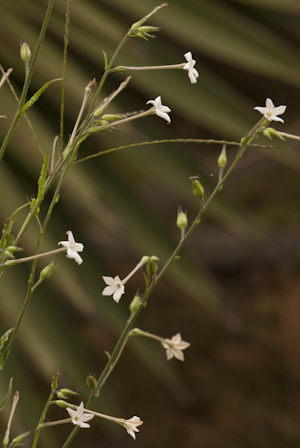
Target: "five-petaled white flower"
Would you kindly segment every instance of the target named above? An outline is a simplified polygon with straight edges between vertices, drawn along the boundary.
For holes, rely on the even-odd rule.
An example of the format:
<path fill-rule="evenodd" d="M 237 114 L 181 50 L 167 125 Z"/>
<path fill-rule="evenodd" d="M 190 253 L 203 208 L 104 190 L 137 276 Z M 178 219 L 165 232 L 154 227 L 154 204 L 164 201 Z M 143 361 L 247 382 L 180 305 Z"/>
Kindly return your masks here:
<path fill-rule="evenodd" d="M 283 105 L 276 107 L 275 108 L 274 104 L 270 98 L 266 98 L 266 107 L 260 107 L 258 106 L 254 108 L 254 109 L 259 111 L 262 115 L 263 114 L 266 119 L 270 121 L 277 121 L 284 122 L 284 120 L 283 119 L 278 117 L 278 115 L 280 115 L 284 113 L 287 107 L 287 106 Z"/>
<path fill-rule="evenodd" d="M 91 426 L 85 422 L 90 421 L 93 417 L 94 419 L 94 415 L 88 413 L 84 413 L 84 406 L 83 402 L 81 402 L 76 411 L 68 407 L 66 409 L 72 419 L 72 423 L 75 425 L 79 426 L 81 428 L 88 428 Z"/>
<path fill-rule="evenodd" d="M 161 98 L 161 96 L 159 96 L 154 100 L 150 100 L 145 104 L 152 104 L 155 109 L 155 111 L 156 115 L 165 120 L 169 123 L 171 122 L 171 120 L 168 114 L 168 112 L 171 112 L 171 109 L 169 107 L 162 105 Z"/>
<path fill-rule="evenodd" d="M 82 243 L 76 243 L 72 232 L 70 231 L 65 232 L 68 236 L 68 241 L 61 241 L 57 244 L 60 244 L 67 248 L 67 257 L 73 259 L 80 265 L 83 261 L 82 257 L 77 253 L 83 251 L 84 247 Z"/>
<path fill-rule="evenodd" d="M 183 69 L 188 71 L 188 76 L 190 80 L 191 83 L 193 84 L 197 83 L 197 78 L 199 77 L 199 73 L 198 72 L 194 67 L 196 63 L 196 62 L 192 57 L 192 53 L 190 52 L 188 52 L 184 54 L 184 56 L 187 61 L 188 62 L 184 65 Z"/>
<path fill-rule="evenodd" d="M 186 342 L 181 339 L 181 335 L 182 334 L 178 333 L 174 336 L 173 336 L 171 340 L 169 339 L 165 339 L 165 340 L 161 342 L 163 346 L 166 350 L 167 360 L 169 360 L 173 358 L 173 356 L 179 360 L 184 361 L 184 355 L 181 350 L 184 350 L 190 346 L 190 343 Z"/>
<path fill-rule="evenodd" d="M 139 426 L 143 424 L 143 422 L 139 417 L 135 416 L 134 415 L 131 419 L 127 420 L 126 419 L 123 425 L 127 431 L 127 433 L 131 435 L 133 439 L 137 439 L 136 438 L 135 432 L 139 432 L 139 429 L 138 431 L 137 426 Z"/>
<path fill-rule="evenodd" d="M 106 296 L 113 295 L 113 300 L 115 300 L 118 304 L 120 300 L 125 291 L 125 287 L 121 280 L 119 276 L 118 275 L 114 278 L 105 276 L 102 277 L 105 282 L 108 286 L 103 289 L 102 295 Z"/>

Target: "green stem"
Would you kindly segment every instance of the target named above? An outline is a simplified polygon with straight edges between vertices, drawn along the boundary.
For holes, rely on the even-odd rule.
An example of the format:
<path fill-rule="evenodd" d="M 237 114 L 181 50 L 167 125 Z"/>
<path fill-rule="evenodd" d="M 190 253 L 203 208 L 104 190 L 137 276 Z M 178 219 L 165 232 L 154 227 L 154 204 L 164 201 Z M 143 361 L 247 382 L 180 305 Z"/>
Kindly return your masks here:
<path fill-rule="evenodd" d="M 53 398 L 56 392 L 56 387 L 52 387 L 56 384 L 57 386 L 58 373 L 54 378 L 51 389 L 51 392 L 46 403 L 42 413 L 35 432 L 35 437 L 33 443 L 32 448 L 36 448 L 40 432 L 42 428 L 42 427 L 39 426 L 44 422 L 46 415 L 46 414 Z"/>
<path fill-rule="evenodd" d="M 31 271 L 28 282 L 28 287 L 27 294 L 20 313 L 16 326 L 11 336 L 5 352 L 3 356 L 3 362 L 2 369 L 9 354 L 15 339 L 20 326 L 22 320 L 26 310 L 32 294 L 32 290 L 34 277 L 36 266 L 37 260 L 34 260 L 32 266 Z M 41 241 L 42 235 L 42 233 L 40 233 L 36 249 L 36 255 L 38 252 Z"/>
<path fill-rule="evenodd" d="M 253 134 L 247 138 L 246 144 L 239 144 L 239 149 L 236 158 L 222 179 L 220 180 L 207 201 L 201 208 L 190 228 L 183 239 L 181 239 L 179 243 L 168 260 L 155 279 L 149 286 L 148 279 L 146 283 L 147 284 L 141 305 L 131 314 L 121 335 L 104 369 L 97 382 L 96 388 L 91 393 L 85 407 L 87 410 L 91 405 L 94 398 L 99 392 L 101 388 L 105 383 L 109 376 L 112 372 L 123 351 L 130 334 L 130 332 L 135 321 L 143 308 L 153 290 L 167 269 L 179 253 L 182 247 L 199 224 L 203 214 L 212 200 L 217 194 L 223 184 L 237 164 L 240 159 L 253 140 L 261 129 L 261 126 L 253 128 L 255 130 Z M 62 448 L 67 448 L 74 438 L 78 431 L 78 427 L 75 427 L 64 444 Z"/>
<path fill-rule="evenodd" d="M 224 140 L 204 139 L 197 139 L 190 138 L 186 139 L 178 139 L 156 140 L 143 142 L 139 143 L 135 143 L 105 150 L 95 154 L 93 154 L 82 159 L 75 161 L 74 164 L 80 163 L 98 156 L 103 155 L 117 151 L 130 148 L 144 146 L 159 144 L 164 143 L 193 143 L 216 144 L 225 144 L 229 146 L 240 146 L 240 142 L 233 142 Z M 275 147 L 274 146 L 254 144 L 250 145 L 250 146 L 254 147 L 271 149 Z"/>
<path fill-rule="evenodd" d="M 19 112 L 23 106 L 28 92 L 29 87 L 32 77 L 35 65 L 45 34 L 50 18 L 54 0 L 49 0 L 48 6 L 43 24 L 36 47 L 28 73 L 25 80 L 20 100 L 17 110 L 9 130 L 4 140 L 0 150 L 0 161 L 1 161 L 14 130 L 17 123 L 20 117 Z"/>

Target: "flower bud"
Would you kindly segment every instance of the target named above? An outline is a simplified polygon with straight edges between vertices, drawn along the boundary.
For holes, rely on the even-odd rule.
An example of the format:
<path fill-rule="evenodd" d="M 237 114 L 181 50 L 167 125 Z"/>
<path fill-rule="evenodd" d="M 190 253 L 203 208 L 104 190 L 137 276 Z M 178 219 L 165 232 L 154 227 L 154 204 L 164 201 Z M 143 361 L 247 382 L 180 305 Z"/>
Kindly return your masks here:
<path fill-rule="evenodd" d="M 151 275 L 155 276 L 156 273 L 158 269 L 158 266 L 156 262 L 154 262 L 160 260 L 155 256 L 151 256 L 148 265 L 148 270 Z"/>
<path fill-rule="evenodd" d="M 71 405 L 63 400 L 57 400 L 53 402 L 60 407 L 65 408 L 70 406 Z"/>
<path fill-rule="evenodd" d="M 11 447 L 9 448 L 12 448 L 23 444 L 20 442 L 22 442 L 24 438 L 30 435 L 30 431 L 27 432 L 22 434 L 13 439 L 9 446 Z"/>
<path fill-rule="evenodd" d="M 178 209 L 177 221 L 176 222 L 178 228 L 184 230 L 187 226 L 188 224 L 187 215 L 186 211 L 185 214 L 182 210 L 181 205 Z"/>
<path fill-rule="evenodd" d="M 24 63 L 28 63 L 30 61 L 31 57 L 31 52 L 28 44 L 24 42 L 25 43 L 21 44 L 20 51 L 20 56 L 22 60 Z"/>
<path fill-rule="evenodd" d="M 89 375 L 86 380 L 88 386 L 93 390 L 95 390 L 97 386 L 97 382 L 94 376 L 90 375 Z"/>
<path fill-rule="evenodd" d="M 152 32 L 156 32 L 160 30 L 160 28 L 159 27 L 147 26 L 140 26 L 137 30 L 132 33 L 131 35 L 134 36 L 141 38 L 148 41 L 149 39 L 147 38 L 155 38 L 156 36 L 149 33 Z"/>
<path fill-rule="evenodd" d="M 135 296 L 132 301 L 129 308 L 130 308 L 130 310 L 131 314 L 135 313 L 135 311 L 139 308 L 142 303 L 141 297 L 139 295 L 135 295 Z"/>
<path fill-rule="evenodd" d="M 193 191 L 194 195 L 200 199 L 201 200 L 203 200 L 204 193 L 204 189 L 202 185 L 197 177 L 190 177 L 191 180 L 193 184 Z"/>
<path fill-rule="evenodd" d="M 226 166 L 227 162 L 226 149 L 226 145 L 223 145 L 223 146 L 222 150 L 218 159 L 218 165 L 220 168 L 224 168 Z"/>
<path fill-rule="evenodd" d="M 263 130 L 263 135 L 267 137 L 271 140 L 272 140 L 272 136 L 275 136 L 281 139 L 281 140 L 285 140 L 283 136 L 277 131 L 273 128 L 269 128 L 269 127 Z"/>
<path fill-rule="evenodd" d="M 40 280 L 42 280 L 42 281 L 50 278 L 52 275 L 57 266 L 53 261 L 41 271 L 40 276 Z"/>
<path fill-rule="evenodd" d="M 103 121 L 104 120 L 108 122 L 111 121 L 115 121 L 123 118 L 122 115 L 119 114 L 119 115 L 106 114 L 101 117 Z"/>
<path fill-rule="evenodd" d="M 64 388 L 56 392 L 57 397 L 60 399 L 68 399 L 68 395 L 78 395 L 78 393 L 66 388 Z"/>
<path fill-rule="evenodd" d="M 51 383 L 51 388 L 54 392 L 57 388 L 58 384 L 58 378 L 59 374 L 57 373 L 53 378 L 52 385 Z"/>

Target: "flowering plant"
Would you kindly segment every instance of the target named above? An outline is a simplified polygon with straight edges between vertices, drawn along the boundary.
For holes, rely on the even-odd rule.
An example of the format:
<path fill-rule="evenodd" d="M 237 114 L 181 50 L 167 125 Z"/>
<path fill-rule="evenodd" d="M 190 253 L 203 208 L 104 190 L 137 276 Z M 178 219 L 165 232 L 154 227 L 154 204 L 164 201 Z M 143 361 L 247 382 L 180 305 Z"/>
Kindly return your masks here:
<path fill-rule="evenodd" d="M 15 210 L 11 210 L 11 215 L 4 224 L 0 246 L 0 274 L 4 276 L 18 265 L 25 262 L 31 262 L 27 293 L 18 319 L 14 327 L 6 330 L 0 340 L 0 368 L 4 369 L 18 335 L 31 298 L 43 282 L 51 278 L 60 261 L 61 251 L 78 264 L 75 268 L 82 269 L 83 258 L 79 254 L 85 249 L 84 256 L 92 252 L 93 246 L 90 241 L 77 243 L 71 230 L 67 231 L 68 241 L 60 241 L 51 247 L 57 247 L 44 253 L 41 249 L 42 240 L 46 238 L 49 221 L 57 212 L 57 204 L 63 194 L 62 185 L 68 177 L 70 170 L 75 164 L 100 155 L 95 152 L 92 156 L 82 157 L 78 160 L 80 148 L 89 137 L 107 130 L 118 131 L 123 125 L 139 119 L 147 119 L 149 115 L 155 115 L 171 125 L 170 108 L 162 103 L 161 91 L 153 93 L 154 100 L 144 100 L 152 107 L 138 112 L 126 111 L 121 114 L 105 113 L 112 102 L 129 84 L 131 77 L 127 77 L 109 96 L 103 96 L 103 87 L 108 77 L 112 74 L 118 75 L 128 71 L 132 72 L 156 70 L 177 70 L 186 71 L 193 89 L 198 82 L 199 74 L 195 67 L 196 61 L 189 50 L 183 56 L 187 61 L 171 65 L 135 67 L 131 66 L 116 66 L 115 61 L 126 41 L 132 38 L 147 39 L 160 28 L 143 25 L 155 14 L 167 5 L 162 4 L 130 27 L 124 38 L 110 60 L 104 54 L 104 72 L 97 87 L 95 80 L 88 82 L 84 90 L 82 102 L 76 121 L 67 141 L 63 139 L 63 120 L 61 120 L 60 141 L 54 140 L 52 153 L 43 153 L 43 161 L 38 181 L 36 197 L 32 197 L 22 206 Z M 132 328 L 134 323 L 147 304 L 163 275 L 178 257 L 182 248 L 199 225 L 203 215 L 212 201 L 219 192 L 242 156 L 260 133 L 266 132 L 271 121 L 284 121 L 277 116 L 285 112 L 286 106 L 275 107 L 272 100 L 268 98 L 265 107 L 255 107 L 264 116 L 240 142 L 221 142 L 222 148 L 220 155 L 216 162 L 219 174 L 217 183 L 212 191 L 207 195 L 199 178 L 192 175 L 191 189 L 196 197 L 198 210 L 189 228 L 187 214 L 179 209 L 176 223 L 180 234 L 178 244 L 163 265 L 156 255 L 145 255 L 132 271 L 125 277 L 117 275 L 113 277 L 100 274 L 106 286 L 100 280 L 99 287 L 103 296 L 111 296 L 116 307 L 125 294 L 125 285 L 140 269 L 144 275 L 143 288 L 135 294 L 129 307 L 130 315 L 118 340 L 98 378 L 91 375 L 86 379 L 91 392 L 84 403 L 82 400 L 78 406 L 64 400 L 75 393 L 69 390 L 58 388 L 58 375 L 54 376 L 49 397 L 35 429 L 35 434 L 32 441 L 32 448 L 38 445 L 41 430 L 63 424 L 74 424 L 72 431 L 62 447 L 65 448 L 71 444 L 79 429 L 87 429 L 96 424 L 95 416 L 114 422 L 124 427 L 129 435 L 135 439 L 143 422 L 137 414 L 129 419 L 109 416 L 92 410 L 94 403 L 106 381 L 115 367 L 130 337 L 135 336 L 145 336 L 159 342 L 166 351 L 167 360 L 174 358 L 181 361 L 185 359 L 183 351 L 189 348 L 190 343 L 182 340 L 181 332 L 170 338 L 163 338 L 144 331 Z M 34 67 L 50 16 L 53 0 L 49 0 L 44 24 L 42 28 L 38 46 L 33 55 L 28 44 L 22 43 L 20 53 L 25 69 L 25 77 L 24 86 L 15 117 L 0 149 L 0 160 L 4 159 L 17 123 L 38 100 L 50 85 L 60 82 L 65 85 L 66 81 L 65 72 L 62 77 L 49 81 L 28 99 L 29 86 L 34 72 Z M 16 391 L 10 417 L 5 431 L 4 446 L 15 446 L 28 436 L 28 432 L 11 439 L 11 425 L 20 395 Z M 37 223 L 37 237 L 35 253 L 27 255 L 24 240 L 33 221 Z M 70 417 L 59 420 L 45 421 L 49 408 L 53 404 L 64 408 Z M 227 164 L 226 149 L 229 144 L 238 148 L 237 154 L 229 168 L 225 171 Z M 38 261 L 44 257 L 55 254 L 55 258 L 37 274 L 39 270 Z M 15 220 L 26 209 L 28 213 L 17 233 L 14 226 Z M 12 69 L 8 69 L 2 76 L 0 87 L 9 79 Z M 6 406 L 12 391 L 12 380 L 2 406 Z M 212 143 L 204 140 L 186 139 L 190 142 Z M 90 105 L 90 94 L 95 87 L 94 98 Z M 67 45 L 68 26 L 66 27 L 65 49 Z M 19 257 L 19 251 L 24 251 L 27 256 Z M 47 212 L 41 212 L 43 206 Z"/>

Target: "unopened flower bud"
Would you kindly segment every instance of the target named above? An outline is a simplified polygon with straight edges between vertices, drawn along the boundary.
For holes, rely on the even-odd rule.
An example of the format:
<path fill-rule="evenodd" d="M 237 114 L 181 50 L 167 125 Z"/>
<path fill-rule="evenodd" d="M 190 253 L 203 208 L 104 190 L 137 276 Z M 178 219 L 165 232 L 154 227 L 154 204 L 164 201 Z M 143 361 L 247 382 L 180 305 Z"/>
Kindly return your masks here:
<path fill-rule="evenodd" d="M 160 28 L 159 27 L 147 26 L 141 26 L 135 31 L 130 35 L 135 36 L 143 39 L 148 41 L 148 38 L 155 38 L 156 36 L 149 33 L 152 32 L 156 32 L 160 30 Z"/>
<path fill-rule="evenodd" d="M 178 209 L 177 221 L 176 222 L 178 228 L 183 230 L 187 227 L 188 221 L 187 219 L 187 215 L 186 211 L 185 214 L 182 210 L 181 205 Z"/>
<path fill-rule="evenodd" d="M 197 177 L 190 177 L 191 180 L 193 184 L 193 191 L 194 195 L 200 199 L 201 200 L 203 200 L 204 193 L 204 189 L 202 185 Z"/>
<path fill-rule="evenodd" d="M 30 435 L 30 431 L 27 432 L 22 434 L 13 439 L 9 446 L 11 447 L 15 447 L 19 445 L 22 445 L 22 443 L 21 443 L 25 437 L 29 436 Z"/>
<path fill-rule="evenodd" d="M 24 42 L 25 43 L 21 44 L 20 52 L 20 56 L 22 60 L 24 63 L 28 63 L 30 61 L 31 57 L 31 52 L 28 44 Z"/>
<path fill-rule="evenodd" d="M 57 400 L 53 402 L 60 407 L 65 408 L 70 406 L 71 405 L 63 400 Z"/>
<path fill-rule="evenodd" d="M 272 140 L 272 136 L 275 136 L 281 139 L 281 140 L 285 140 L 283 136 L 277 131 L 273 128 L 269 128 L 269 127 L 263 130 L 263 135 L 267 137 L 271 140 Z"/>
<path fill-rule="evenodd" d="M 226 145 L 224 145 L 221 152 L 219 157 L 218 160 L 218 165 L 220 168 L 224 168 L 226 166 L 227 162 L 226 149 Z"/>
<path fill-rule="evenodd" d="M 95 390 L 97 386 L 97 382 L 94 376 L 90 375 L 89 375 L 86 380 L 88 386 L 93 390 Z"/>
<path fill-rule="evenodd" d="M 155 256 L 151 256 L 148 264 L 149 268 L 148 267 L 150 274 L 155 275 L 158 269 L 158 266 L 156 262 L 156 261 L 160 260 Z"/>
<path fill-rule="evenodd" d="M 64 388 L 56 392 L 57 397 L 60 399 L 68 399 L 68 395 L 78 395 L 78 393 L 66 388 Z"/>
<path fill-rule="evenodd" d="M 139 295 L 135 295 L 135 296 L 132 301 L 130 305 L 130 310 L 131 314 L 135 313 L 135 311 L 139 308 L 142 303 L 141 297 Z"/>
<path fill-rule="evenodd" d="M 40 278 L 42 281 L 50 278 L 52 275 L 57 266 L 53 261 L 51 263 L 42 270 L 40 274 Z"/>
<path fill-rule="evenodd" d="M 118 114 L 120 115 L 115 114 L 115 115 L 110 114 L 106 114 L 101 117 L 104 120 L 108 122 L 111 121 L 115 121 L 121 119 L 122 119 L 122 115 Z"/>

